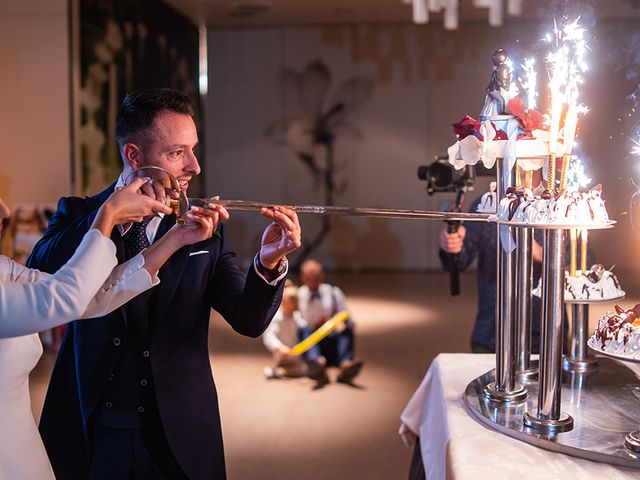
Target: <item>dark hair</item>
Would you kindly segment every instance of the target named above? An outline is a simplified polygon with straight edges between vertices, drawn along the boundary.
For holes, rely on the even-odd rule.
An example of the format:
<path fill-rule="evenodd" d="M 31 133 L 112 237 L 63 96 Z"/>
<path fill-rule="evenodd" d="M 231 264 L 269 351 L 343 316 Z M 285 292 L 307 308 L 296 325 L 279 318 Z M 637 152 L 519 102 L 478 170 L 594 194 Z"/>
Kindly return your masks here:
<path fill-rule="evenodd" d="M 115 126 L 115 133 L 120 149 L 127 143 L 131 141 L 141 142 L 146 140 L 139 135 L 150 129 L 157 115 L 164 111 L 168 111 L 193 117 L 194 111 L 191 101 L 187 95 L 175 90 L 163 88 L 161 89 L 152 89 L 130 92 L 125 98 L 121 104 L 116 117 Z"/>

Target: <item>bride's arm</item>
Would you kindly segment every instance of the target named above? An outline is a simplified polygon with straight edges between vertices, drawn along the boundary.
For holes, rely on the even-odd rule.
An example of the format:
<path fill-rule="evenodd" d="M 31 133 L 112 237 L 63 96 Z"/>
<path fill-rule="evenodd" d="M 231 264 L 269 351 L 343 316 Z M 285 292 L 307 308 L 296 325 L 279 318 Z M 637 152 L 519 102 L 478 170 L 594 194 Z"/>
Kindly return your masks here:
<path fill-rule="evenodd" d="M 161 266 L 181 247 L 208 239 L 212 236 L 221 211 L 224 219 L 228 214 L 223 207 L 212 209 L 201 209 L 187 214 L 187 224 L 183 226 L 175 225 L 170 231 L 141 253 L 114 269 L 109 277 L 97 293 L 81 318 L 89 318 L 103 316 L 119 307 L 140 293 L 159 283 L 157 273 Z"/>
<path fill-rule="evenodd" d="M 23 267 L 3 257 L 1 265 L 3 280 L 0 284 L 0 338 L 25 335 L 50 328 L 65 323 L 82 315 L 93 297 L 116 264 L 115 245 L 96 229 L 91 229 L 85 236 L 72 258 L 53 276 Z"/>
<path fill-rule="evenodd" d="M 217 219 L 217 214 L 207 210 L 196 214 L 189 213 L 189 225 L 182 227 L 176 226 L 142 253 L 114 269 L 117 262 L 115 245 L 101 233 L 99 227 L 90 229 L 71 259 L 59 271 L 52 275 L 25 268 L 5 258 L 0 258 L 0 328 L 0 338 L 25 335 L 57 326 L 79 318 L 90 318 L 104 315 L 119 307 L 140 293 L 159 283 L 157 273 L 162 264 L 176 251 L 183 246 L 211 238 L 216 222 L 211 219 L 212 214 Z M 34 283 L 26 283 L 27 278 Z"/>
<path fill-rule="evenodd" d="M 4 257 L 0 263 L 0 337 L 21 336 L 50 328 L 78 318 L 84 314 L 93 298 L 109 277 L 117 263 L 115 246 L 108 237 L 116 224 L 128 221 L 140 221 L 142 217 L 160 212 L 169 213 L 170 209 L 161 203 L 137 193 L 140 187 L 146 180 L 137 178 L 131 185 L 112 194 L 100 208 L 91 227 L 69 261 L 54 274 L 50 275 L 22 267 Z M 128 298 L 152 286 L 153 282 L 147 273 L 147 282 L 139 281 Z"/>

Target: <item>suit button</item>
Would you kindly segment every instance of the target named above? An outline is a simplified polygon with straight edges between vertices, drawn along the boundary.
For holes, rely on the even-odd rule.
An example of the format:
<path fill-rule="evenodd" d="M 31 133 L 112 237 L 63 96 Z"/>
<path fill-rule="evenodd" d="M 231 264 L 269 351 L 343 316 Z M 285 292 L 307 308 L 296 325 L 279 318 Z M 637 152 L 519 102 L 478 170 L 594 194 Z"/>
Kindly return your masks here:
<path fill-rule="evenodd" d="M 146 386 L 148 383 L 146 379 L 142 379 L 141 381 L 140 379 L 140 385 L 142 386 Z"/>
<path fill-rule="evenodd" d="M 142 354 L 144 358 L 148 358 L 150 356 L 150 352 L 148 350 L 144 350 Z"/>
<path fill-rule="evenodd" d="M 140 406 L 137 409 L 137 410 L 139 413 L 143 413 L 145 411 L 144 407 Z"/>
<path fill-rule="evenodd" d="M 116 346 L 116 347 L 121 345 L 121 339 L 117 337 L 114 337 L 112 341 L 114 346 Z"/>
<path fill-rule="evenodd" d="M 105 407 L 107 408 L 111 408 L 113 404 L 111 403 L 113 402 L 108 401 L 106 402 L 105 403 Z"/>
<path fill-rule="evenodd" d="M 114 374 L 110 374 L 108 379 L 110 380 L 108 381 L 113 381 L 115 379 L 115 375 Z"/>

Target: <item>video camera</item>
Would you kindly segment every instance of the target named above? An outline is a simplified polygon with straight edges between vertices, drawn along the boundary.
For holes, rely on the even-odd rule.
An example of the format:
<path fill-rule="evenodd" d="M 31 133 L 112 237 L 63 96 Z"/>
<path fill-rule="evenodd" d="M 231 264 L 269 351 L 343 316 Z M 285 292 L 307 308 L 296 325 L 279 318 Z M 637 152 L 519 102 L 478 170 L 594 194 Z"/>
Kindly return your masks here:
<path fill-rule="evenodd" d="M 469 165 L 460 170 L 456 170 L 448 161 L 448 156 L 436 156 L 433 162 L 428 165 L 422 165 L 418 167 L 417 175 L 419 179 L 427 182 L 427 191 L 430 196 L 435 193 L 469 191 L 473 190 L 476 176 L 496 176 L 495 165 L 492 169 L 488 169 L 481 165 Z"/>

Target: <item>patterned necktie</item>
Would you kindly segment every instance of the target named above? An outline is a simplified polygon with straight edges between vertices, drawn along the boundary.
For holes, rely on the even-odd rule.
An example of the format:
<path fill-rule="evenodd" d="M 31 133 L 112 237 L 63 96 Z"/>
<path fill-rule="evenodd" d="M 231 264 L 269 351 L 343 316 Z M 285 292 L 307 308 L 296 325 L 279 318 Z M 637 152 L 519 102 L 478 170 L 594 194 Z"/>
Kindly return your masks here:
<path fill-rule="evenodd" d="M 147 236 L 146 228 L 149 223 L 154 217 L 152 216 L 146 218 L 141 222 L 133 223 L 126 236 L 126 241 L 129 253 L 129 258 L 133 257 L 146 248 L 150 246 L 150 243 Z"/>

